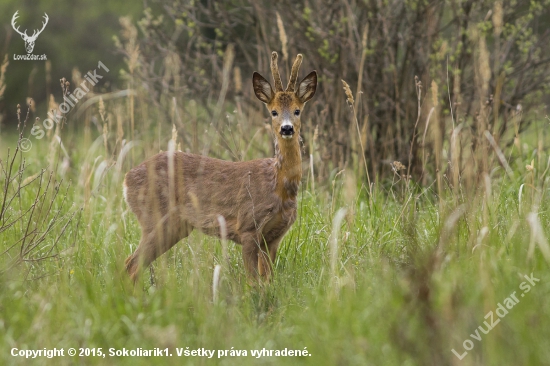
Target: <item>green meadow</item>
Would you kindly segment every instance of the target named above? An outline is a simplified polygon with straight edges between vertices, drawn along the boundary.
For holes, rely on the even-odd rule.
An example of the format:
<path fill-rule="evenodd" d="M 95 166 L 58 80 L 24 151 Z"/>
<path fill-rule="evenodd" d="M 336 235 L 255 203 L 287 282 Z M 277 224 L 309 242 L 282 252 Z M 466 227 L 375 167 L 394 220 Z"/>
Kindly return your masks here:
<path fill-rule="evenodd" d="M 106 155 L 103 135 L 89 144 L 78 136 L 64 136 L 61 144 L 52 138 L 33 139 L 31 151 L 23 152 L 16 148 L 17 136 L 2 137 L 2 169 L 0 202 L 4 202 L 1 220 L 0 334 L 2 347 L 0 354 L 3 364 L 97 364 L 274 365 L 285 364 L 338 365 L 399 365 L 454 364 L 477 365 L 504 364 L 547 365 L 550 311 L 546 303 L 550 292 L 547 189 L 549 155 L 533 146 L 547 143 L 542 136 L 521 142 L 521 152 L 514 145 L 507 151 L 509 174 L 497 162 L 470 193 L 445 187 L 439 195 L 435 184 L 422 188 L 396 171 L 393 180 L 374 181 L 371 188 L 358 184 L 353 169 L 334 172 L 328 184 L 315 184 L 311 171 L 305 171 L 299 196 L 298 219 L 283 240 L 275 266 L 275 277 L 270 285 L 249 286 L 238 246 L 229 241 L 227 258 L 223 256 L 221 241 L 195 232 L 155 262 L 134 287 L 124 270 L 124 261 L 140 240 L 139 226 L 122 198 L 121 180 L 131 164 L 132 149 L 137 160 L 147 144 L 142 141 L 120 157 Z M 28 359 L 10 354 L 15 350 L 64 349 L 65 357 Z M 108 351 L 165 349 L 172 356 L 154 357 L 110 356 Z M 214 350 L 212 358 L 205 356 L 176 356 L 178 351 Z M 100 349 L 105 356 L 66 356 L 69 348 L 90 354 Z M 286 350 L 307 352 L 307 356 L 276 356 L 271 352 Z M 220 265 L 220 280 L 213 289 L 213 271 Z M 524 275 L 534 276 L 530 283 Z"/>

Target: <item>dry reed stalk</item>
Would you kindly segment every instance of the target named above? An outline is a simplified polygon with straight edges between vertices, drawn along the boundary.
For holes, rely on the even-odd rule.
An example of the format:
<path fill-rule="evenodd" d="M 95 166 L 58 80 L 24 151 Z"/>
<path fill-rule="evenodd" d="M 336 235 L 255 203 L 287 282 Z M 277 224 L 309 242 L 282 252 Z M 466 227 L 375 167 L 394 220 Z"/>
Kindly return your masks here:
<path fill-rule="evenodd" d="M 106 160 L 109 154 L 108 151 L 108 126 L 106 122 L 106 111 L 104 102 L 102 97 L 100 96 L 98 107 L 100 117 L 103 123 L 103 131 L 102 131 L 104 147 L 105 151 L 105 158 Z"/>
<path fill-rule="evenodd" d="M 174 143 L 176 146 L 177 142 L 178 134 L 175 124 L 172 124 L 171 139 Z"/>
<path fill-rule="evenodd" d="M 490 224 L 490 208 L 493 202 L 492 199 L 492 186 L 491 179 L 488 173 L 484 172 L 480 175 L 483 180 L 485 191 L 483 197 L 482 211 L 483 215 L 483 226 L 487 228 Z"/>
<path fill-rule="evenodd" d="M 199 132 L 198 130 L 199 128 L 197 115 L 198 111 L 197 104 L 195 100 L 191 100 L 188 105 L 189 115 L 191 119 L 192 133 L 192 149 L 193 153 L 198 153 L 199 151 L 199 139 L 198 141 Z"/>
<path fill-rule="evenodd" d="M 334 212 L 335 203 L 336 199 L 336 181 L 339 176 L 346 171 L 344 170 L 340 170 L 340 171 L 336 173 L 332 181 L 332 191 L 331 200 L 330 213 L 328 214 L 332 215 Z"/>
<path fill-rule="evenodd" d="M 512 180 L 515 178 L 513 170 L 510 167 L 502 151 L 497 144 L 495 140 L 491 134 L 488 130 L 485 130 L 484 133 L 485 136 L 490 143 L 494 150 L 501 164 L 505 170 L 507 174 Z"/>
<path fill-rule="evenodd" d="M 488 147 L 483 135 L 488 127 L 488 115 L 489 109 L 487 103 L 489 84 L 491 77 L 491 72 L 489 58 L 489 53 L 484 35 L 480 34 L 477 30 L 473 30 L 472 37 L 478 42 L 478 48 L 476 61 L 477 65 L 476 79 L 477 79 L 480 106 L 477 120 L 478 128 L 477 126 L 478 134 L 479 148 L 482 167 L 482 172 L 489 172 L 489 167 Z"/>
<path fill-rule="evenodd" d="M 413 154 L 412 153 L 418 125 L 420 120 L 422 103 L 421 101 L 422 91 L 422 83 L 416 74 L 414 78 L 415 86 L 415 90 L 417 97 L 417 117 L 414 125 L 412 138 L 411 139 L 409 152 L 408 156 L 407 173 L 407 177 L 409 177 L 411 172 L 410 171 L 412 163 Z"/>
<path fill-rule="evenodd" d="M 313 196 L 315 193 L 315 180 L 314 169 L 313 158 L 313 154 L 310 153 L 310 163 L 311 179 L 312 185 L 311 183 L 312 192 Z"/>
<path fill-rule="evenodd" d="M 239 67 L 237 66 L 233 68 L 234 78 L 234 89 L 237 94 L 241 94 L 242 92 L 242 82 L 241 71 Z"/>
<path fill-rule="evenodd" d="M 368 33 L 369 29 L 368 26 L 368 22 L 365 26 L 363 33 L 362 40 L 362 46 L 361 59 L 359 68 L 358 85 L 357 83 L 356 95 L 359 96 L 361 92 L 361 87 L 363 78 L 364 66 L 366 60 L 367 52 L 367 45 Z M 354 110 L 354 116 L 356 119 L 357 113 L 356 109 L 354 109 Z M 368 115 L 368 109 L 366 114 Z"/>
<path fill-rule="evenodd" d="M 343 192 L 343 201 L 347 208 L 347 213 L 346 218 L 351 227 L 354 221 L 355 213 L 355 205 L 357 197 L 357 184 L 356 186 L 357 179 L 352 171 L 347 171 L 344 177 Z"/>
<path fill-rule="evenodd" d="M 460 178 L 461 148 L 460 139 L 462 127 L 462 123 L 452 130 L 450 145 L 451 155 L 451 165 L 452 181 L 455 200 L 457 204 L 458 202 Z"/>
<path fill-rule="evenodd" d="M 434 149 L 435 157 L 436 173 L 437 187 L 439 200 L 439 204 L 440 212 L 443 212 L 444 205 L 443 198 L 443 191 L 442 174 L 443 168 L 442 164 L 443 142 L 443 134 L 441 122 L 439 118 L 439 105 L 438 101 L 439 99 L 438 86 L 434 79 L 432 80 L 431 85 L 432 102 L 434 110 L 434 119 L 432 132 L 433 132 Z"/>
<path fill-rule="evenodd" d="M 550 246 L 546 237 L 544 234 L 544 230 L 538 216 L 538 205 L 534 205 L 532 213 L 531 211 L 527 216 L 527 221 L 530 227 L 531 231 L 530 245 L 528 250 L 527 259 L 531 260 L 534 254 L 535 247 L 535 243 L 538 244 L 540 250 L 546 262 L 550 264 Z"/>
<path fill-rule="evenodd" d="M 45 63 L 45 72 L 46 86 L 45 84 L 46 90 L 46 101 L 50 101 L 51 91 L 51 80 L 52 82 L 51 75 L 51 62 L 52 61 L 48 60 Z"/>
<path fill-rule="evenodd" d="M 134 104 L 134 97 L 133 92 L 130 96 L 129 100 L 129 104 L 130 120 L 130 135 L 133 142 L 135 139 L 135 125 Z M 131 72 L 131 75 L 128 88 L 133 91 L 133 75 Z M 132 152 L 132 163 L 133 165 L 134 158 L 133 149 Z"/>
<path fill-rule="evenodd" d="M 481 104 L 483 108 L 484 104 L 483 98 L 485 98 L 488 92 L 490 79 L 491 79 L 491 72 L 489 60 L 489 50 L 488 52 L 486 41 L 484 36 L 479 36 L 479 47 L 478 64 L 481 80 Z"/>
<path fill-rule="evenodd" d="M 2 63 L 0 66 L 0 101 L 3 97 L 3 95 L 5 91 L 6 86 L 5 81 L 6 71 L 9 64 L 8 58 L 7 54 L 6 54 Z"/>
<path fill-rule="evenodd" d="M 223 107 L 228 89 L 229 86 L 230 74 L 235 56 L 234 45 L 229 43 L 224 53 L 224 60 L 222 72 L 222 84 L 218 100 L 216 104 L 211 123 L 214 126 L 215 130 L 219 130 L 218 126 L 219 126 L 221 116 L 223 111 Z M 212 142 L 210 138 L 210 140 L 206 142 L 201 155 L 208 155 L 209 150 Z"/>
<path fill-rule="evenodd" d="M 430 123 L 431 117 L 435 110 L 435 109 L 436 108 L 432 107 L 429 112 L 426 120 L 425 127 L 423 135 L 421 144 L 422 152 L 422 177 L 425 177 L 425 171 L 426 159 L 425 152 L 426 154 L 425 143 L 427 133 Z"/>
<path fill-rule="evenodd" d="M 221 267 L 220 265 L 216 265 L 214 269 L 213 276 L 212 290 L 213 292 L 213 301 L 215 304 L 218 300 L 218 295 L 219 289 L 218 291 L 220 280 Z"/>
<path fill-rule="evenodd" d="M 503 28 L 503 7 L 501 1 L 495 1 L 493 8 L 492 21 L 493 25 L 494 43 L 494 53 L 497 57 L 494 57 L 494 69 L 495 73 L 498 73 L 500 69 L 500 53 L 501 55 L 500 48 L 501 50 L 500 43 L 500 36 L 502 32 Z"/>
<path fill-rule="evenodd" d="M 137 29 L 133 24 L 130 17 L 120 17 L 119 21 L 122 28 L 122 36 L 125 41 L 124 48 L 128 57 L 124 59 L 128 67 L 129 74 L 130 74 L 128 82 L 128 89 L 132 91 L 134 90 L 135 69 L 139 66 L 140 54 L 139 46 L 137 43 Z M 130 93 L 129 103 L 128 107 L 130 116 L 130 136 L 133 142 L 135 138 L 135 100 L 134 93 Z M 133 164 L 134 158 L 134 153 L 132 149 L 132 159 L 131 164 Z"/>
<path fill-rule="evenodd" d="M 312 193 L 315 194 L 315 183 L 314 162 L 314 154 L 317 148 L 317 143 L 319 136 L 319 126 L 318 123 L 312 133 L 312 135 L 310 139 L 311 143 L 309 146 L 310 164 L 311 179 L 311 183 Z"/>
<path fill-rule="evenodd" d="M 116 144 L 118 147 L 119 145 L 121 150 L 122 148 L 122 142 L 124 138 L 124 134 L 123 119 L 121 110 L 119 105 L 117 105 L 116 110 L 116 121 L 117 125 Z"/>
<path fill-rule="evenodd" d="M 339 234 L 341 225 L 344 218 L 346 214 L 347 210 L 346 208 L 340 208 L 334 216 L 332 225 L 332 229 L 329 241 L 330 255 L 330 271 L 331 283 L 337 276 L 337 266 L 339 254 L 338 241 Z"/>
<path fill-rule="evenodd" d="M 220 234 L 222 246 L 222 253 L 223 261 L 224 265 L 228 267 L 229 269 L 229 258 L 227 236 L 227 226 L 225 218 L 221 215 L 218 215 L 217 219 L 220 226 Z"/>
<path fill-rule="evenodd" d="M 281 43 L 283 58 L 283 59 L 285 66 L 288 59 L 288 41 L 283 22 L 279 12 L 276 12 L 278 31 L 279 29 L 279 36 Z"/>
<path fill-rule="evenodd" d="M 358 77 L 358 81 L 355 95 L 359 98 L 362 92 L 361 88 L 363 80 L 364 66 L 367 54 L 367 47 L 368 27 L 368 23 L 364 28 L 361 45 L 361 58 L 359 66 Z M 365 141 L 362 138 L 362 129 L 357 131 L 358 135 L 357 139 L 361 142 L 364 150 L 364 146 L 366 146 L 366 138 Z M 354 167 L 357 172 L 360 172 L 361 168 L 360 166 L 359 157 L 357 157 L 356 160 L 354 155 Z M 359 102 L 356 106 L 355 104 L 353 110 L 354 115 L 354 119 L 357 119 L 358 109 Z M 351 145 L 351 150 L 357 150 L 356 140 L 352 138 Z M 350 125 L 350 135 L 355 134 L 353 126 Z M 364 104 L 367 106 L 366 116 L 368 117 L 368 105 Z"/>
<path fill-rule="evenodd" d="M 173 219 L 174 215 L 173 213 L 177 210 L 176 203 L 176 189 L 181 189 L 181 187 L 176 187 L 176 173 L 174 164 L 176 147 L 177 131 L 174 124 L 173 126 L 172 135 L 172 139 L 168 143 L 167 157 L 168 163 L 168 198 L 169 196 L 168 205 L 168 214 L 167 214 L 170 227 L 177 226 L 179 223 Z"/>
<path fill-rule="evenodd" d="M 238 116 L 241 117 L 243 116 L 243 112 L 241 103 L 242 89 L 242 80 L 241 71 L 240 67 L 236 66 L 235 66 L 233 70 L 234 83 L 235 99 L 237 110 Z M 237 126 L 242 127 L 240 123 Z"/>
<path fill-rule="evenodd" d="M 432 103 L 434 108 L 437 108 L 438 104 L 438 86 L 434 79 L 431 83 L 432 99 Z"/>
<path fill-rule="evenodd" d="M 369 187 L 368 192 L 372 196 L 371 188 L 372 188 L 368 170 L 363 142 L 361 140 L 361 134 L 358 121 L 356 116 L 355 107 L 355 101 L 351 90 L 349 85 L 345 80 L 341 80 L 343 84 L 343 88 L 346 96 L 348 105 L 352 108 L 353 115 L 353 119 L 357 130 L 357 135 L 361 147 L 361 151 L 365 170 L 367 178 L 367 182 Z"/>

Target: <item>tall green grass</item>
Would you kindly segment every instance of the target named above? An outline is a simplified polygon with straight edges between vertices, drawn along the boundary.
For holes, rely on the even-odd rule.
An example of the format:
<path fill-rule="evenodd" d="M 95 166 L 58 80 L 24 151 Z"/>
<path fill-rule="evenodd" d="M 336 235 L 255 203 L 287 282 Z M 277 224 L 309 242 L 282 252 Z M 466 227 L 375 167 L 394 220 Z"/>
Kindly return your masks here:
<path fill-rule="evenodd" d="M 139 226 L 122 199 L 121 182 L 124 172 L 144 155 L 148 139 L 135 146 L 120 167 L 107 152 L 112 148 L 100 134 L 94 143 L 76 135 L 62 137 L 70 156 L 63 169 L 63 151 L 51 139 L 33 140 L 32 150 L 22 155 L 27 167 L 16 181 L 23 180 L 46 167 L 67 191 L 62 213 L 77 212 L 58 242 L 54 243 L 63 226 L 54 226 L 41 247 L 52 248 L 52 258 L 19 262 L 0 276 L 0 364 L 71 364 L 284 365 L 537 365 L 550 364 L 549 319 L 550 273 L 541 249 L 545 249 L 549 223 L 546 177 L 547 152 L 535 138 L 524 138 L 521 152 L 514 147 L 506 151 L 513 178 L 496 162 L 487 176 L 477 178 L 471 191 L 452 190 L 449 185 L 439 194 L 436 184 L 418 186 L 397 171 L 394 181 L 376 181 L 372 188 L 357 185 L 353 170 L 333 171 L 328 182 L 317 182 L 313 191 L 311 172 L 306 171 L 299 199 L 298 218 L 279 249 L 274 281 L 268 286 L 250 287 L 247 282 L 238 246 L 230 243 L 228 261 L 224 260 L 220 241 L 195 232 L 154 263 L 151 271 L 145 271 L 135 288 L 129 281 L 122 264 L 140 240 Z M 173 357 L 75 357 L 25 359 L 11 356 L 11 349 L 71 348 L 134 349 L 168 348 Z M 497 305 L 520 287 L 525 275 L 532 273 L 539 281 L 488 334 L 481 334 L 481 342 L 469 337 Z M 24 222 L 0 233 L 0 251 L 5 265 L 18 256 L 18 249 L 7 249 L 21 238 Z M 176 348 L 220 350 L 247 350 L 248 357 L 176 357 Z M 307 347 L 310 357 L 252 357 L 251 350 L 303 349 Z M 25 188 L 12 205 L 14 212 L 33 204 L 36 182 Z M 1 162 L 5 167 L 7 147 L 13 153 L 17 139 L 3 134 Z M 213 273 L 216 265 L 222 266 L 217 301 L 213 299 Z M 464 353 L 464 340 L 471 339 L 474 347 L 461 361 L 451 352 Z M 347 210 L 340 225 L 333 229 L 333 219 L 341 207 Z M 60 204 L 61 195 L 53 204 L 52 214 Z M 332 255 L 336 255 L 336 266 L 331 268 Z"/>

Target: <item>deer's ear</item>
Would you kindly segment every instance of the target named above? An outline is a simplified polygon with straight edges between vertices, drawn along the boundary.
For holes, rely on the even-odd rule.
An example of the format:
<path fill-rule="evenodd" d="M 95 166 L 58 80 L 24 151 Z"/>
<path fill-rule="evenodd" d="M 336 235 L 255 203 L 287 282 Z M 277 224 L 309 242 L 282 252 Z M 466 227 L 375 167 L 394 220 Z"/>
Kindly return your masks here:
<path fill-rule="evenodd" d="M 253 86 L 256 97 L 263 102 L 267 104 L 273 99 L 274 93 L 270 84 L 265 78 L 255 71 L 253 74 Z"/>
<path fill-rule="evenodd" d="M 317 75 L 316 71 L 313 71 L 305 77 L 300 83 L 297 89 L 296 94 L 303 104 L 311 99 L 314 95 L 316 91 L 317 81 Z"/>
<path fill-rule="evenodd" d="M 304 103 L 311 99 L 315 94 L 316 89 L 317 91 L 317 71 L 312 71 L 301 81 L 299 86 L 297 91 L 296 89 L 296 94 L 302 103 Z"/>

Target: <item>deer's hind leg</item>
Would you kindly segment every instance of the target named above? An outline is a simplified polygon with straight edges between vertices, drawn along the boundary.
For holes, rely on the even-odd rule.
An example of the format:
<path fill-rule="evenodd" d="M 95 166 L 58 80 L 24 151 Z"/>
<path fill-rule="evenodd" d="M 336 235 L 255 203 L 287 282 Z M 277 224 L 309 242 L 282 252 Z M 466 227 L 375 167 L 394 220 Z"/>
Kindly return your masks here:
<path fill-rule="evenodd" d="M 251 284 L 255 282 L 258 276 L 258 268 L 260 247 L 259 240 L 253 235 L 248 235 L 242 239 L 242 254 L 245 270 L 246 268 L 247 275 Z"/>
<path fill-rule="evenodd" d="M 270 241 L 269 243 L 265 243 L 260 249 L 258 253 L 258 273 L 261 277 L 261 278 L 266 280 L 266 282 L 269 282 L 273 274 L 273 266 L 276 259 L 276 255 L 279 245 L 281 241 L 282 237 Z"/>
<path fill-rule="evenodd" d="M 243 258 L 246 270 L 249 276 L 253 281 L 259 278 L 267 282 L 269 282 L 272 276 L 273 270 L 273 264 L 276 258 L 276 254 L 281 238 L 278 238 L 267 244 L 262 238 L 259 240 L 249 240 L 243 243 Z"/>
<path fill-rule="evenodd" d="M 169 220 L 150 227 L 142 227 L 142 235 L 140 243 L 134 253 L 127 258 L 125 262 L 126 269 L 132 280 L 136 282 L 138 276 L 142 269 L 147 268 L 152 262 L 171 248 L 182 239 L 188 236 L 194 228 L 186 222 L 180 222 L 175 225 L 171 225 Z"/>

